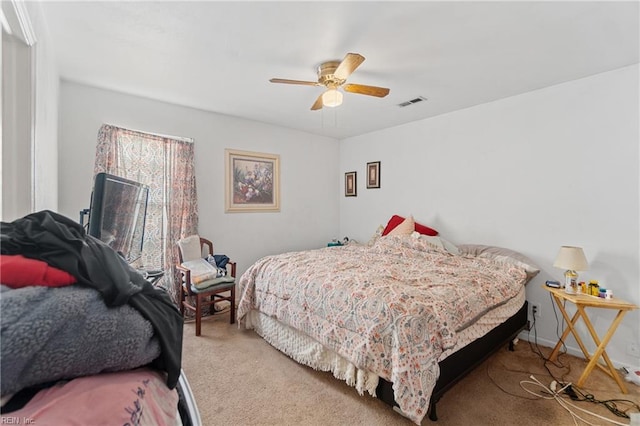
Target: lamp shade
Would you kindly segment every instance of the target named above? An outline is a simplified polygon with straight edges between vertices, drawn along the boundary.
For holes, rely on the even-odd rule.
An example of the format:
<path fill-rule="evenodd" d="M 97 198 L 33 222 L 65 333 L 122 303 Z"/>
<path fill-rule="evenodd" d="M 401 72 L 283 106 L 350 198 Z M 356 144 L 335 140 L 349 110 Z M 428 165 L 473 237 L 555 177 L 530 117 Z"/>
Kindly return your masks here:
<path fill-rule="evenodd" d="M 553 266 L 559 268 L 575 271 L 583 271 L 588 270 L 588 264 L 582 248 L 570 246 L 562 246 L 559 251 Z"/>
<path fill-rule="evenodd" d="M 341 105 L 343 100 L 343 94 L 336 89 L 330 89 L 323 93 L 322 98 L 323 106 L 328 107 L 335 107 Z"/>

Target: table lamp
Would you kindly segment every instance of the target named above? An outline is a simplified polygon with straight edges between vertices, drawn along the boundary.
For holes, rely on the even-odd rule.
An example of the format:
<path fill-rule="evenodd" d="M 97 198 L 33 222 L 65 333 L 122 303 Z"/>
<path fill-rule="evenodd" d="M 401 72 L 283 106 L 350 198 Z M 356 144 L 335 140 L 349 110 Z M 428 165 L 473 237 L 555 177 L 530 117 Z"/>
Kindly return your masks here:
<path fill-rule="evenodd" d="M 565 274 L 565 292 L 572 294 L 577 293 L 577 279 L 578 275 L 576 271 L 583 271 L 588 270 L 588 264 L 582 248 L 570 246 L 562 246 L 559 251 L 553 266 L 559 268 L 566 269 Z"/>

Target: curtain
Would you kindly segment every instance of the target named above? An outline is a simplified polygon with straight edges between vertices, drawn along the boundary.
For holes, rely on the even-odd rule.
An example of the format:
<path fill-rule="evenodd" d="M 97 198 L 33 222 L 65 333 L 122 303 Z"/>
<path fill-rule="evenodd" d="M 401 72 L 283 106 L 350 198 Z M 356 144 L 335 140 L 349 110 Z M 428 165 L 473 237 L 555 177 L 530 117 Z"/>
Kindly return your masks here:
<path fill-rule="evenodd" d="M 104 172 L 149 185 L 149 198 L 147 210 L 142 258 L 138 267 L 149 269 L 163 269 L 165 273 L 162 283 L 177 304 L 180 299 L 180 283 L 175 266 L 179 261 L 176 243 L 180 238 L 197 233 L 198 223 L 198 214 L 193 141 L 125 129 L 105 124 L 99 129 L 96 153 L 94 174 Z"/>

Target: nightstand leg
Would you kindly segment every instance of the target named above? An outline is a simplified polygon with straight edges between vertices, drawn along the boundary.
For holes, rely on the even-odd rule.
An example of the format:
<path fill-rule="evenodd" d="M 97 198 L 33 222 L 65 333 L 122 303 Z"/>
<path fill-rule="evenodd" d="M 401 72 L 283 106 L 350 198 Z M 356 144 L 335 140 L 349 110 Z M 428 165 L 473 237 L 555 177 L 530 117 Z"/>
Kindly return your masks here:
<path fill-rule="evenodd" d="M 580 313 L 594 342 L 597 346 L 597 349 L 591 357 L 587 357 L 590 361 L 577 382 L 578 387 L 582 386 L 593 369 L 597 365 L 600 367 L 616 381 L 623 393 L 627 394 L 627 389 L 616 370 L 606 352 L 605 348 L 612 337 L 623 318 L 626 311 L 620 310 L 608 330 L 602 341 L 601 342 L 583 307 L 581 306 L 577 306 L 578 310 Z M 609 372 L 597 363 L 600 357 L 602 356 L 609 370 Z"/>
<path fill-rule="evenodd" d="M 567 324 L 567 325 L 560 339 L 549 356 L 549 361 L 556 361 L 559 351 L 569 334 L 572 333 L 587 360 L 591 358 L 577 331 L 574 327 L 581 314 L 579 310 L 570 318 L 564 307 L 561 299 L 554 294 L 552 294 L 555 301 Z"/>
<path fill-rule="evenodd" d="M 570 331 L 570 327 L 566 327 L 563 333 L 556 345 L 549 356 L 549 360 L 556 361 L 557 356 L 560 349 L 564 341 L 568 335 Z M 569 325 L 573 319 L 570 319 L 560 300 L 553 294 L 552 295 L 554 300 L 565 320 Z"/>

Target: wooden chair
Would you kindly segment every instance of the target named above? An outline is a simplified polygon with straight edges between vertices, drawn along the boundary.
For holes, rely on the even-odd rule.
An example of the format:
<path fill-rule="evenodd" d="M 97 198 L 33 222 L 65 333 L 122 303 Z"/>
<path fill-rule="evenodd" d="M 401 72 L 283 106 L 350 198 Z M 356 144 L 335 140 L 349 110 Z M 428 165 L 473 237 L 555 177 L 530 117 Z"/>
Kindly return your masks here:
<path fill-rule="evenodd" d="M 228 261 L 230 272 L 226 276 L 216 277 L 217 269 L 208 263 L 205 258 L 209 254 L 213 255 L 213 243 L 209 240 L 202 238 L 197 235 L 193 235 L 178 241 L 178 247 L 180 263 L 176 267 L 182 274 L 180 310 L 183 315 L 185 308 L 195 313 L 196 329 L 196 336 L 201 336 L 201 319 L 204 308 L 209 307 L 210 313 L 214 314 L 214 304 L 220 301 L 228 301 L 230 305 L 230 324 L 235 323 L 235 288 L 236 262 Z M 211 268 L 211 275 L 203 274 L 207 267 Z M 229 292 L 229 296 L 219 294 Z M 190 304 L 190 298 L 196 303 Z M 205 246 L 208 250 L 205 255 Z"/>

